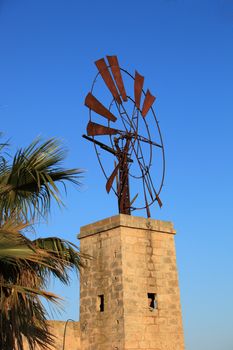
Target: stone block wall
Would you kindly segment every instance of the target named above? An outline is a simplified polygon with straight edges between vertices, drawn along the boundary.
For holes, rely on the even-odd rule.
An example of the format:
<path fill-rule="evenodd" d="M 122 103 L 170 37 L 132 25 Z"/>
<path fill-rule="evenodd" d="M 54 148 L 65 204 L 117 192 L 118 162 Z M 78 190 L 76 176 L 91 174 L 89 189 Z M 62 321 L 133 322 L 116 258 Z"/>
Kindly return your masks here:
<path fill-rule="evenodd" d="M 172 223 L 152 220 L 138 220 L 138 218 L 133 218 L 128 221 L 128 226 L 122 230 L 122 256 L 124 307 L 124 330 L 125 344 L 124 349 L 176 350 L 180 350 L 184 349 L 184 343 L 178 281 L 174 237 L 175 232 Z M 151 306 L 152 301 L 150 297 L 154 297 L 154 302 Z"/>
<path fill-rule="evenodd" d="M 111 230 L 88 236 L 81 240 L 81 252 L 89 254 L 92 258 L 86 260 L 86 266 L 80 276 L 80 316 L 81 342 L 82 350 L 99 350 L 124 349 L 124 331 L 123 326 L 124 324 L 123 301 L 122 266 L 121 243 L 120 227 L 116 227 Z M 102 303 L 103 311 L 100 310 L 101 298 L 103 298 Z"/>
<path fill-rule="evenodd" d="M 80 237 L 81 252 L 89 254 L 93 259 L 87 259 L 87 265 L 81 277 L 80 311 L 81 345 L 82 350 L 137 350 L 141 349 L 148 350 L 184 350 L 184 343 L 181 312 L 174 239 L 175 231 L 171 223 L 119 214 L 115 216 L 81 228 Z M 100 296 L 104 297 L 104 310 L 100 310 Z"/>

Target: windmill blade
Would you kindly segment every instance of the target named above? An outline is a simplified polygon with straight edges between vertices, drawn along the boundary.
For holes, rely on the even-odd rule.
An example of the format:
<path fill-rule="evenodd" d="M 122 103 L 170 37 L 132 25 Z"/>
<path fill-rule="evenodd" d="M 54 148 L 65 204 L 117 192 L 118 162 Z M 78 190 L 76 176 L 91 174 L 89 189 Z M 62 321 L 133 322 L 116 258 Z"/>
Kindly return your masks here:
<path fill-rule="evenodd" d="M 102 105 L 100 101 L 93 96 L 92 93 L 88 93 L 85 100 L 85 105 L 89 108 L 94 111 L 98 114 L 114 122 L 118 119 L 107 109 L 107 108 Z"/>
<path fill-rule="evenodd" d="M 117 171 L 116 178 L 116 187 L 118 191 L 119 185 L 119 178 L 118 173 Z M 115 159 L 114 161 L 114 167 L 118 166 L 117 165 L 117 163 Z"/>
<path fill-rule="evenodd" d="M 161 209 L 162 206 L 162 202 L 159 197 L 160 196 L 156 195 L 156 200 L 157 200 L 160 207 Z"/>
<path fill-rule="evenodd" d="M 114 135 L 119 133 L 119 130 L 113 128 L 107 127 L 104 126 L 90 121 L 89 122 L 87 126 L 87 134 L 88 136 L 105 135 Z"/>
<path fill-rule="evenodd" d="M 140 103 L 141 97 L 143 86 L 144 81 L 144 77 L 140 75 L 136 70 L 135 72 L 134 89 L 135 103 L 137 108 L 140 109 Z"/>
<path fill-rule="evenodd" d="M 116 87 L 111 75 L 109 71 L 106 63 L 104 59 L 104 58 L 97 60 L 95 63 L 99 72 L 108 88 L 117 102 L 120 104 L 122 103 Z"/>
<path fill-rule="evenodd" d="M 127 97 L 123 81 L 119 65 L 118 61 L 117 56 L 107 56 L 108 61 L 113 75 L 119 91 L 123 100 L 126 102 L 127 101 Z"/>
<path fill-rule="evenodd" d="M 144 118 L 145 118 L 148 112 L 155 100 L 156 99 L 155 96 L 152 95 L 149 90 L 147 90 L 145 98 L 143 105 L 142 111 L 141 113 Z"/>
<path fill-rule="evenodd" d="M 108 179 L 106 185 L 106 190 L 108 194 L 110 191 L 114 180 L 117 175 L 119 167 L 119 162 Z"/>
<path fill-rule="evenodd" d="M 132 206 L 132 205 L 135 201 L 137 198 L 139 193 L 137 193 L 133 198 L 131 202 L 130 201 L 130 206 Z"/>

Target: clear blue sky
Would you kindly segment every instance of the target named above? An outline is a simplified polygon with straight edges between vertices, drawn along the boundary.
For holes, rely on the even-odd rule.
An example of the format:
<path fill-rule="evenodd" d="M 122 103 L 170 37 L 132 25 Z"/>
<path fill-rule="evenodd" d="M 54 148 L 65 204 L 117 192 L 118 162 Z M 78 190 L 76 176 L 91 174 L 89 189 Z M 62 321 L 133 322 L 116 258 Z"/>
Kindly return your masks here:
<path fill-rule="evenodd" d="M 14 147 L 25 146 L 38 135 L 48 138 L 55 136 L 63 139 L 69 151 L 66 165 L 70 167 L 80 167 L 88 170 L 83 179 L 84 186 L 80 192 L 70 186 L 65 200 L 67 207 L 62 212 L 54 206 L 49 223 L 40 225 L 38 235 L 59 235 L 76 242 L 75 236 L 79 231 L 80 226 L 117 213 L 117 203 L 115 197 L 104 192 L 105 181 L 99 169 L 93 149 L 81 136 L 85 131 L 88 114 L 83 102 L 96 72 L 93 62 L 107 54 L 117 54 L 122 66 L 132 73 L 136 69 L 146 77 L 146 84 L 157 97 L 155 108 L 163 134 L 166 149 L 167 171 L 165 186 L 161 195 L 164 205 L 161 210 L 155 205 L 152 210 L 153 218 L 173 221 L 177 230 L 176 241 L 184 327 L 187 350 L 233 350 L 233 256 L 232 252 L 233 240 L 233 162 L 232 158 L 233 142 L 233 0 L 162 0 L 128 1 L 28 0 L 0 0 L 0 102 L 1 130 L 10 138 Z M 64 319 L 71 318 L 78 319 L 78 282 L 74 279 L 71 287 L 65 289 L 55 284 L 52 288 L 66 298 L 66 310 L 59 317 Z"/>

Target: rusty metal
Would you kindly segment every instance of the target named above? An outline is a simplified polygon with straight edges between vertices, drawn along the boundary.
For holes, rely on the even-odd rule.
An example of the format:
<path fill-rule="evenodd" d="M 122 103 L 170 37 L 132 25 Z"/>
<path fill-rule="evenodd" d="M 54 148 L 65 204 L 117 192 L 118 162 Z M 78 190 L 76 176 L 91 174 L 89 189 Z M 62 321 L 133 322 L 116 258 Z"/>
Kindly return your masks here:
<path fill-rule="evenodd" d="M 155 100 L 156 99 L 155 96 L 152 95 L 149 90 L 147 90 L 144 101 L 141 114 L 145 118 L 148 112 Z"/>
<path fill-rule="evenodd" d="M 125 214 L 130 215 L 131 213 L 130 203 L 129 182 L 129 178 L 128 174 L 129 170 L 128 167 L 127 156 L 129 149 L 130 138 L 127 138 L 126 143 L 122 151 L 118 144 L 119 140 L 115 138 L 115 144 L 117 151 L 117 156 L 119 163 L 119 184 L 117 189 L 118 197 L 118 206 L 119 212 Z"/>
<path fill-rule="evenodd" d="M 122 78 L 118 61 L 117 56 L 107 56 L 108 61 L 113 75 L 117 85 L 119 91 L 123 100 L 124 101 L 126 102 L 127 101 L 127 97 L 124 85 Z"/>
<path fill-rule="evenodd" d="M 134 94 L 135 104 L 138 109 L 140 109 L 140 104 L 141 98 L 143 87 L 144 81 L 144 77 L 140 75 L 136 70 L 135 72 L 134 89 Z"/>
<path fill-rule="evenodd" d="M 106 185 L 106 189 L 107 193 L 109 193 L 112 187 L 113 183 L 113 182 L 117 176 L 119 168 L 119 162 L 115 167 L 112 173 L 107 181 Z"/>
<path fill-rule="evenodd" d="M 116 156 L 117 156 L 117 151 L 110 147 L 104 144 L 103 143 L 93 139 L 93 138 L 90 137 L 84 134 L 83 136 L 82 134 L 82 137 L 88 140 L 89 141 L 90 141 L 96 145 L 97 145 L 101 148 L 110 153 Z M 131 163 L 134 161 L 129 157 L 127 157 L 127 162 Z"/>
<path fill-rule="evenodd" d="M 153 108 L 155 98 L 148 89 L 146 94 L 143 89 L 144 79 L 136 70 L 134 77 L 119 66 L 117 56 L 107 56 L 109 67 L 103 58 L 95 62 L 98 72 L 94 80 L 91 91 L 87 96 L 85 100 L 85 104 L 89 109 L 90 119 L 87 125 L 87 135 L 83 135 L 83 137 L 94 144 L 98 160 L 102 170 L 106 178 L 106 190 L 108 194 L 112 189 L 118 198 L 118 206 L 119 212 L 130 215 L 133 210 L 140 209 L 145 209 L 148 217 L 151 217 L 150 206 L 156 201 L 161 208 L 162 202 L 159 196 L 163 186 L 165 170 L 165 164 L 164 149 L 160 129 Z M 93 95 L 95 84 L 99 77 L 103 78 L 104 89 L 108 88 L 113 98 L 109 103 L 107 108 Z M 151 176 L 152 160 L 152 152 L 156 152 L 161 155 L 162 167 L 160 182 L 155 186 Z M 101 149 L 113 155 L 115 159 L 114 162 L 114 169 L 110 171 L 110 175 L 106 172 L 101 154 Z M 127 96 L 123 80 L 124 73 L 133 80 L 134 98 Z M 139 187 L 135 188 L 138 193 L 132 195 L 133 199 L 130 202 L 130 192 L 136 191 L 131 185 L 132 180 L 137 181 L 141 181 L 142 187 L 143 205 L 138 205 L 140 194 Z M 95 117 L 92 112 L 93 111 L 104 117 L 107 125 L 100 124 L 93 121 Z M 157 138 L 151 135 L 150 128 L 152 129 L 152 134 L 157 129 Z M 98 138 L 103 136 L 105 143 L 100 142 Z M 151 124 L 151 120 L 155 122 L 155 126 Z M 144 100 L 141 107 L 142 95 Z M 129 89 L 127 80 L 127 90 Z M 105 94 L 101 94 L 106 98 Z"/>
<path fill-rule="evenodd" d="M 146 199 L 146 210 L 148 219 L 150 217 L 151 217 L 150 209 L 148 203 Z"/>
<path fill-rule="evenodd" d="M 160 199 L 158 195 L 156 195 L 156 199 L 161 209 L 162 205 L 162 201 Z"/>
<path fill-rule="evenodd" d="M 90 121 L 89 122 L 87 126 L 87 134 L 88 136 L 105 135 L 114 135 L 120 132 L 116 129 L 115 129 L 98 124 Z"/>
<path fill-rule="evenodd" d="M 102 77 L 106 84 L 116 101 L 120 104 L 121 104 L 121 99 L 119 95 L 116 87 L 110 73 L 108 69 L 108 67 L 104 59 L 104 58 L 101 59 L 96 61 L 95 63 Z"/>
<path fill-rule="evenodd" d="M 87 97 L 86 95 L 85 104 L 86 106 L 100 115 L 114 122 L 115 122 L 117 118 L 106 108 L 91 94 L 93 93 L 88 93 Z"/>
<path fill-rule="evenodd" d="M 83 138 L 87 139 L 87 140 L 92 142 L 97 145 L 101 148 L 110 153 L 114 155 L 116 155 L 116 151 L 110 147 L 109 147 L 101 142 L 98 141 L 93 139 L 92 138 L 85 135 L 82 135 Z"/>

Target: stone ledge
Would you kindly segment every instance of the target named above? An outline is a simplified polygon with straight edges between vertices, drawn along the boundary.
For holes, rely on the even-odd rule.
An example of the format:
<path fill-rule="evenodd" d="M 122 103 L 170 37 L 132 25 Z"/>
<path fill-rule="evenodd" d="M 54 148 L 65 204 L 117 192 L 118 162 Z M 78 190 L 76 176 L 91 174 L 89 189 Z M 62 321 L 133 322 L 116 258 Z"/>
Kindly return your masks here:
<path fill-rule="evenodd" d="M 175 234 L 176 232 L 174 229 L 172 222 L 157 220 L 149 218 L 138 217 L 124 214 L 118 214 L 120 215 L 113 216 L 84 226 L 80 228 L 80 233 L 78 236 L 79 239 L 89 236 L 93 235 L 109 230 L 119 227 L 126 227 L 146 230 L 160 232 L 164 233 Z"/>
<path fill-rule="evenodd" d="M 46 321 L 49 327 L 54 329 L 57 330 L 62 330 L 63 333 L 66 324 L 67 322 L 67 329 L 72 329 L 76 331 L 78 336 L 79 334 L 80 336 L 80 322 L 78 321 L 69 320 L 65 321 L 57 320 L 48 320 Z"/>

